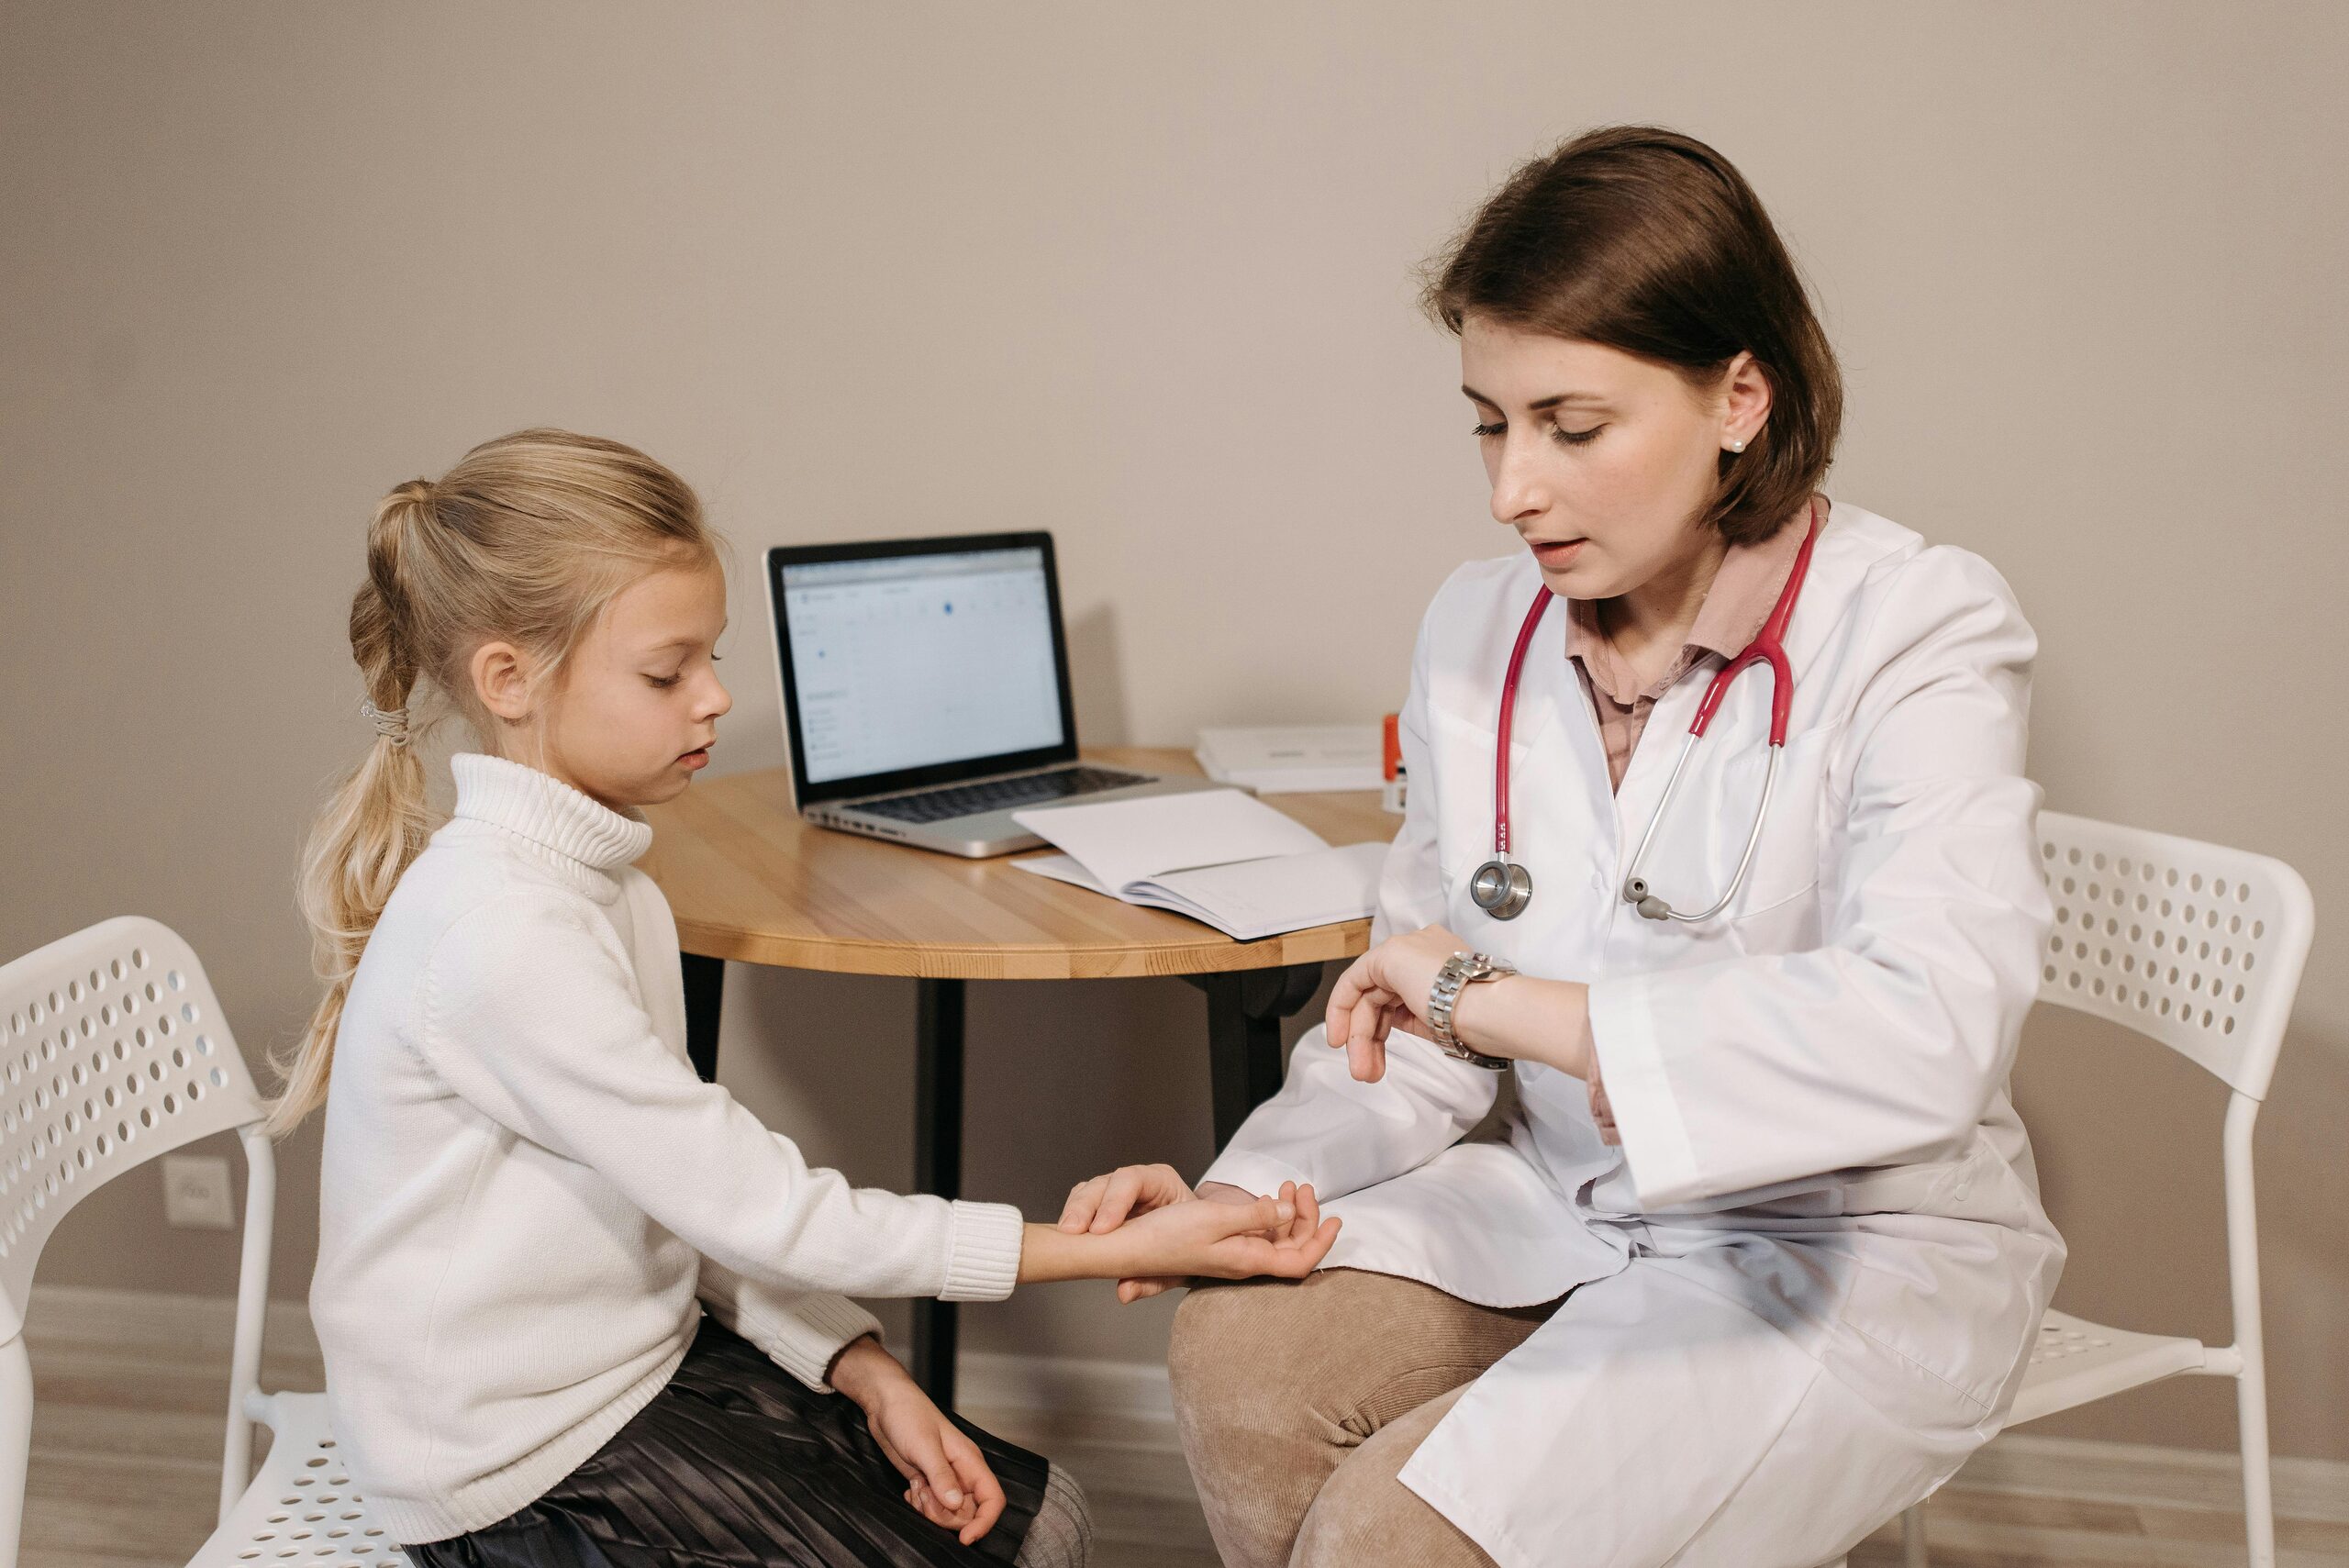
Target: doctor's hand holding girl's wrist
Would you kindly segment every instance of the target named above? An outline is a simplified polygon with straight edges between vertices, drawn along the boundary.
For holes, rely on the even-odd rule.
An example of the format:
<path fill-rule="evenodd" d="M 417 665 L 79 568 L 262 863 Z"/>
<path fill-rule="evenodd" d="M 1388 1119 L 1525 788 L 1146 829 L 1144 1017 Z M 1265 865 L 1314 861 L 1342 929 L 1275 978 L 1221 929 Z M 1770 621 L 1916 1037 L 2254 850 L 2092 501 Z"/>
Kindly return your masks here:
<path fill-rule="evenodd" d="M 1285 1182 L 1277 1196 L 1262 1196 L 1226 1184 L 1204 1182 L 1195 1192 L 1170 1165 L 1153 1164 L 1126 1166 L 1075 1185 L 1067 1198 L 1056 1229 L 1067 1236 L 1103 1240 L 1163 1215 L 1175 1215 L 1182 1222 L 1267 1247 L 1275 1265 L 1251 1272 L 1299 1279 L 1319 1264 L 1336 1238 L 1341 1223 L 1336 1217 L 1322 1220 L 1312 1186 Z M 1126 1305 L 1189 1283 L 1195 1277 L 1244 1277 L 1201 1269 L 1147 1272 L 1137 1269 L 1119 1278 L 1119 1300 Z M 1234 1254 L 1232 1262 L 1262 1262 L 1265 1253 Z"/>
<path fill-rule="evenodd" d="M 1347 1051 L 1352 1076 L 1364 1083 L 1377 1082 L 1385 1074 L 1387 1035 L 1397 1027 L 1423 1038 L 1435 1038 L 1428 1016 L 1431 993 L 1444 963 L 1456 953 L 1470 951 L 1473 945 L 1442 927 L 1432 926 L 1386 939 L 1353 962 L 1333 988 L 1325 1018 L 1328 1046 Z M 1451 1024 L 1454 1039 L 1480 1054 L 1542 1064 L 1589 1082 L 1596 1078 L 1586 984 L 1511 973 L 1466 984 L 1453 1005 Z M 1593 1082 L 1593 1118 L 1598 1118 L 1605 1097 Z"/>
<path fill-rule="evenodd" d="M 1311 1187 L 1286 1184 L 1277 1195 L 1240 1195 L 1237 1201 L 1197 1203 L 1186 1201 L 1194 1195 L 1170 1166 L 1126 1167 L 1074 1189 L 1057 1225 L 1027 1224 L 1019 1276 L 1022 1282 L 1107 1277 L 1119 1280 L 1119 1300 L 1130 1302 L 1191 1277 L 1241 1279 L 1263 1276 L 1302 1278 L 1319 1265 L 1338 1235 L 1339 1220 L 1321 1220 Z M 1079 1195 L 1096 1194 L 1078 1220 Z"/>

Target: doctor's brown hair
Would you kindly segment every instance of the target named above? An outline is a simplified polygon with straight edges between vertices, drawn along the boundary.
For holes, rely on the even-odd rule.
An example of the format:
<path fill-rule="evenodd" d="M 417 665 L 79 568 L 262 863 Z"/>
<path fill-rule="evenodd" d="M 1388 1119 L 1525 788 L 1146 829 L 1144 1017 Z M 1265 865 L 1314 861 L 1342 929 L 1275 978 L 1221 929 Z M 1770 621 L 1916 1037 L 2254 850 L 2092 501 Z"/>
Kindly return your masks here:
<path fill-rule="evenodd" d="M 1692 385 L 1708 387 L 1740 351 L 1750 351 L 1767 375 L 1774 396 L 1768 419 L 1742 453 L 1720 452 L 1717 492 L 1704 519 L 1734 544 L 1766 539 L 1804 506 L 1831 463 L 1843 395 L 1838 364 L 1790 258 L 1755 193 L 1725 157 L 1691 137 L 1653 127 L 1610 127 L 1586 132 L 1517 170 L 1430 268 L 1423 302 L 1430 314 L 1455 334 L 1471 314 L 1524 329 L 1605 345 L 1678 370 Z"/>
<path fill-rule="evenodd" d="M 537 694 L 559 691 L 569 657 L 613 595 L 654 570 L 718 564 L 721 549 L 692 489 L 672 471 L 626 444 L 556 429 L 536 428 L 476 446 L 438 482 L 418 478 L 396 486 L 377 504 L 366 537 L 367 577 L 351 602 L 348 635 L 370 704 L 386 715 L 365 757 L 337 786 L 314 826 L 304 853 L 298 893 L 324 994 L 292 1055 L 274 1063 L 284 1084 L 264 1123 L 271 1137 L 285 1135 L 325 1100 L 343 1003 L 366 943 L 400 877 L 433 831 L 423 769 L 403 715 L 429 690 L 469 721 L 481 749 L 498 752 L 499 722 L 478 703 L 467 663 L 486 640 L 510 641 L 533 660 Z"/>

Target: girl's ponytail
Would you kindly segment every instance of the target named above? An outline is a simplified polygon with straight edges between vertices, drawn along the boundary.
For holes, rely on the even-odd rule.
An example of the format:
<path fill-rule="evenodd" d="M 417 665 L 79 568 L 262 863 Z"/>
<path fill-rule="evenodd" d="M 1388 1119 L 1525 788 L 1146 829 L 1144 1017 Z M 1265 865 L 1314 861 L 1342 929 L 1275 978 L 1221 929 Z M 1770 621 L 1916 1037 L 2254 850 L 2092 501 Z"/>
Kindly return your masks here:
<path fill-rule="evenodd" d="M 268 1135 L 282 1138 L 324 1101 L 340 1018 L 351 978 L 371 932 L 400 876 L 424 846 L 431 829 L 423 772 L 408 729 L 407 706 L 417 688 L 417 665 L 404 565 L 413 552 L 416 531 L 433 527 L 431 485 L 419 479 L 399 486 L 379 504 L 368 537 L 368 580 L 354 595 L 350 618 L 351 650 L 363 677 L 375 739 L 362 761 L 336 788 L 312 830 L 304 853 L 298 886 L 299 904 L 312 932 L 313 967 L 327 989 L 292 1056 L 274 1062 L 284 1085 L 264 1125 Z"/>

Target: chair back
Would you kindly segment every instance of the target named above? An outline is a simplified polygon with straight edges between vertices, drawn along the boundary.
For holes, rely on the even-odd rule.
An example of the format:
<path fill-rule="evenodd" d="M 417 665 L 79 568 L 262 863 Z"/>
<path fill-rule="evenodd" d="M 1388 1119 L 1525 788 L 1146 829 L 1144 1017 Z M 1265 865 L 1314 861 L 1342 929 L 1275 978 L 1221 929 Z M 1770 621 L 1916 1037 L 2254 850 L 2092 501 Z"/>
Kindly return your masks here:
<path fill-rule="evenodd" d="M 177 934 L 152 918 L 124 917 L 100 922 L 0 967 L 0 1341 L 21 1330 L 40 1251 L 61 1218 L 89 1194 L 139 1164 L 205 1137 L 256 1122 L 265 1108 L 195 952 Z"/>
<path fill-rule="evenodd" d="M 2054 812 L 2043 812 L 2037 821 L 2043 873 L 2055 906 L 2055 921 L 2043 964 L 2040 999 L 2113 1020 L 2166 1045 L 2254 1101 L 2266 1096 L 2312 937 L 2314 906 L 2307 884 L 2292 867 L 2270 856 Z"/>

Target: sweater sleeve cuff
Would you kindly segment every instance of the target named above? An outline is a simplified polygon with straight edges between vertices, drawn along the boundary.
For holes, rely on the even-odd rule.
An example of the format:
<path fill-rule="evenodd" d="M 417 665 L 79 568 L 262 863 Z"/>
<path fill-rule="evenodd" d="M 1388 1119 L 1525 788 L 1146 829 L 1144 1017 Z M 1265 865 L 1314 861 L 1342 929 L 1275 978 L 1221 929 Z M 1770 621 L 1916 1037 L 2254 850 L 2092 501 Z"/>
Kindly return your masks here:
<path fill-rule="evenodd" d="M 1008 1298 L 1017 1283 L 1024 1237 L 1024 1220 L 1019 1209 L 1007 1205 L 972 1203 L 955 1199 L 951 1205 L 952 1217 L 947 1278 L 939 1298 L 947 1301 L 988 1301 Z"/>
<path fill-rule="evenodd" d="M 1588 987 L 1588 1008 L 1595 1054 L 1602 1068 L 1606 1091 L 1635 1190 L 1644 1208 L 1662 1208 L 1700 1195 L 1698 1169 L 1684 1118 L 1673 1092 L 1642 977 L 1594 983 Z"/>
<path fill-rule="evenodd" d="M 751 1298 L 730 1302 L 731 1329 L 768 1356 L 776 1364 L 817 1393 L 831 1393 L 826 1375 L 842 1348 L 864 1334 L 881 1335 L 881 1325 L 870 1312 L 843 1296 L 823 1294 L 791 1296 L 786 1302 Z M 725 1323 L 729 1313 L 707 1302 L 713 1317 Z"/>
<path fill-rule="evenodd" d="M 773 1340 L 763 1347 L 777 1364 L 817 1393 L 831 1392 L 826 1376 L 843 1347 L 867 1333 L 880 1338 L 883 1329 L 875 1317 L 852 1301 L 838 1296 L 818 1295 L 794 1299 Z"/>

